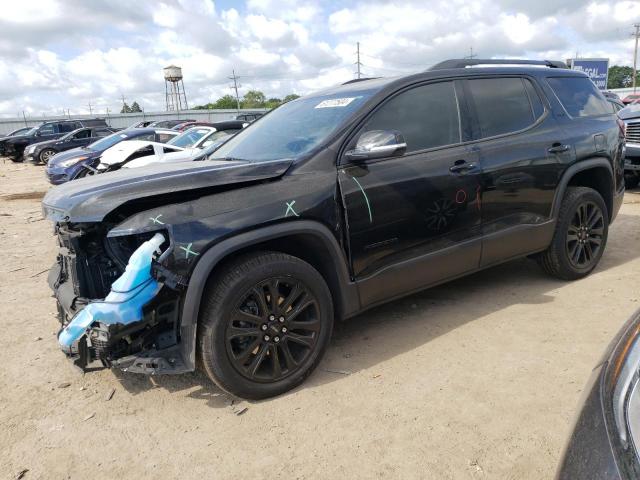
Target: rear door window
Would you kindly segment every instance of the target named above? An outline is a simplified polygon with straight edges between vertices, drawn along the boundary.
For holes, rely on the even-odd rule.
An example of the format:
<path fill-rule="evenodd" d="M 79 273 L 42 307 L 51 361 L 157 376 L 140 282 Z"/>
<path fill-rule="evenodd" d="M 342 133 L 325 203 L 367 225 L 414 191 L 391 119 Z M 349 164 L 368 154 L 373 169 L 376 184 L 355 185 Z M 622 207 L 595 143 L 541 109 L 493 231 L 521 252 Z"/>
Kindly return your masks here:
<path fill-rule="evenodd" d="M 416 87 L 397 95 L 379 108 L 366 123 L 363 131 L 380 130 L 396 130 L 403 134 L 407 145 L 407 152 L 411 152 L 436 147 L 455 144 L 461 142 L 460 120 L 457 100 L 453 82 L 448 81 Z"/>
<path fill-rule="evenodd" d="M 91 131 L 87 129 L 85 130 L 83 130 L 75 134 L 74 136 L 76 139 L 80 139 L 89 138 L 90 136 Z"/>
<path fill-rule="evenodd" d="M 569 115 L 573 117 L 581 117 L 602 115 L 611 113 L 611 108 L 590 79 L 585 77 L 551 77 L 546 80 Z"/>
<path fill-rule="evenodd" d="M 55 124 L 46 124 L 41 127 L 38 131 L 40 135 L 50 135 L 58 133 L 57 125 Z"/>
<path fill-rule="evenodd" d="M 469 87 L 478 121 L 481 138 L 485 138 L 520 131 L 532 125 L 545 112 L 541 99 L 530 81 L 522 78 L 514 77 L 500 78 L 474 79 L 468 81 Z"/>
<path fill-rule="evenodd" d="M 69 122 L 63 122 L 65 123 L 61 123 L 58 125 L 58 129 L 59 133 L 68 133 L 76 129 L 76 127 L 75 123 Z"/>

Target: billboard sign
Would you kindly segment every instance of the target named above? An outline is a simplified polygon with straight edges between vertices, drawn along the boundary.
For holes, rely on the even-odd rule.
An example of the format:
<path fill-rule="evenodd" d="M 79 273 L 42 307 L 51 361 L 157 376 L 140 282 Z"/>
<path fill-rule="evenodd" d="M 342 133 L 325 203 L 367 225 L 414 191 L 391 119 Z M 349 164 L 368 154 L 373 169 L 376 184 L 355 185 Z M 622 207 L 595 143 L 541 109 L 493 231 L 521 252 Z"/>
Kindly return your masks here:
<path fill-rule="evenodd" d="M 572 69 L 586 73 L 594 83 L 599 90 L 607 90 L 608 70 L 609 59 L 603 58 L 583 58 L 581 59 L 571 59 L 570 64 Z"/>

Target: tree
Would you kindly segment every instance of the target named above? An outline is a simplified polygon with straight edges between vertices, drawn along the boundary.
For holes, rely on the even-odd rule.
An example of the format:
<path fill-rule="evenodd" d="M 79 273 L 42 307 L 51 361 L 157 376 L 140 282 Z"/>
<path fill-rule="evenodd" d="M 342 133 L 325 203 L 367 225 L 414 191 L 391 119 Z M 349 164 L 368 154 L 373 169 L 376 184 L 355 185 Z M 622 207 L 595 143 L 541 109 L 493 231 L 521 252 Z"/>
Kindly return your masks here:
<path fill-rule="evenodd" d="M 609 68 L 608 77 L 608 81 L 607 88 L 624 88 L 632 86 L 633 74 L 633 68 L 626 66 L 619 66 L 615 65 Z M 640 76 L 637 70 L 636 73 L 636 84 L 640 83 Z"/>
<path fill-rule="evenodd" d="M 273 98 L 270 98 L 266 101 L 265 106 L 267 108 L 272 109 L 277 107 L 283 103 L 281 99 L 275 97 L 271 97 Z"/>
<path fill-rule="evenodd" d="M 214 103 L 212 108 L 217 109 L 237 109 L 237 101 L 235 97 L 231 95 L 227 94 L 220 98 Z"/>
<path fill-rule="evenodd" d="M 263 92 L 255 90 L 249 90 L 244 96 L 241 103 L 241 108 L 263 108 L 266 102 L 266 98 Z"/>
<path fill-rule="evenodd" d="M 128 113 L 132 110 L 131 109 L 127 103 L 125 102 L 124 101 L 123 106 L 120 112 L 121 113 Z"/>
<path fill-rule="evenodd" d="M 129 110 L 130 113 L 133 113 L 142 112 L 142 110 L 137 102 L 138 101 L 134 101 L 131 106 Z"/>
<path fill-rule="evenodd" d="M 286 95 L 283 100 L 282 103 L 285 103 L 301 97 L 293 92 L 292 94 Z"/>

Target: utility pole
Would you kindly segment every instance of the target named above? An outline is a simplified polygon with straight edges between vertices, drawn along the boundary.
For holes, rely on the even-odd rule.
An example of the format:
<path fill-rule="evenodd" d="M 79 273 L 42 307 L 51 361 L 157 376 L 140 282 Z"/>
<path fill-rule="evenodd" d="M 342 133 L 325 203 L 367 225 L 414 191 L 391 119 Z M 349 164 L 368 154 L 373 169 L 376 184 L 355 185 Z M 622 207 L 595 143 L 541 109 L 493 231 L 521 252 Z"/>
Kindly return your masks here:
<path fill-rule="evenodd" d="M 632 34 L 635 38 L 634 58 L 633 61 L 633 72 L 632 79 L 633 93 L 636 93 L 636 89 L 637 59 L 638 44 L 638 40 L 640 36 L 640 23 L 634 24 L 635 29 L 635 33 Z"/>
<path fill-rule="evenodd" d="M 474 54 L 473 51 L 473 47 L 470 47 L 470 51 L 469 55 L 464 57 L 466 59 L 472 59 L 478 56 L 476 55 L 478 54 Z"/>
<path fill-rule="evenodd" d="M 89 101 L 88 106 L 90 114 L 91 116 L 92 114 L 92 106 L 90 102 Z"/>
<path fill-rule="evenodd" d="M 121 96 L 123 106 L 122 110 L 124 111 L 121 113 L 127 113 L 126 110 L 125 96 L 122 93 Z"/>
<path fill-rule="evenodd" d="M 232 76 L 228 77 L 231 80 L 233 80 L 233 86 L 230 86 L 231 89 L 232 87 L 235 91 L 237 109 L 238 113 L 240 109 L 240 103 L 239 99 L 238 88 L 242 85 L 238 85 L 237 81 L 240 77 L 235 74 L 235 70 L 233 68 L 232 71 Z"/>
<path fill-rule="evenodd" d="M 358 79 L 362 78 L 361 77 L 361 68 L 362 64 L 360 60 L 360 44 L 361 43 L 357 42 L 357 49 L 356 53 L 357 57 L 357 61 L 355 63 L 356 67 L 357 65 L 357 70 L 356 74 Z"/>
<path fill-rule="evenodd" d="M 26 116 L 24 111 L 23 109 L 22 113 L 25 125 L 25 127 L 29 126 L 27 124 Z"/>

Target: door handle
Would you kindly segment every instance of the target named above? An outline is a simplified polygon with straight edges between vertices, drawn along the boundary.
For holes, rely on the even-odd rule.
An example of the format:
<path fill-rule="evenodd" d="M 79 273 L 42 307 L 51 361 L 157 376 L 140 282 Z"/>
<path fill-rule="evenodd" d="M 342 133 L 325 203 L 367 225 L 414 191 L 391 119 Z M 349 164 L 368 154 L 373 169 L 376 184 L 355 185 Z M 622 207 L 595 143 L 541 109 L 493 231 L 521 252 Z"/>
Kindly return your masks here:
<path fill-rule="evenodd" d="M 549 153 L 562 153 L 567 151 L 570 149 L 569 145 L 566 145 L 558 143 L 554 143 L 548 150 Z"/>
<path fill-rule="evenodd" d="M 449 168 L 450 172 L 455 173 L 462 173 L 467 172 L 476 168 L 475 164 L 471 163 L 468 163 L 464 160 L 458 160 Z"/>

